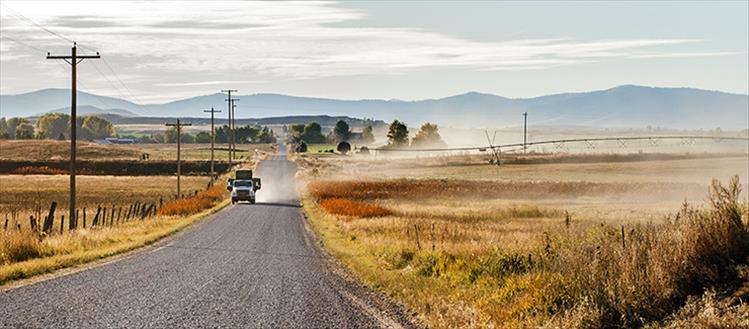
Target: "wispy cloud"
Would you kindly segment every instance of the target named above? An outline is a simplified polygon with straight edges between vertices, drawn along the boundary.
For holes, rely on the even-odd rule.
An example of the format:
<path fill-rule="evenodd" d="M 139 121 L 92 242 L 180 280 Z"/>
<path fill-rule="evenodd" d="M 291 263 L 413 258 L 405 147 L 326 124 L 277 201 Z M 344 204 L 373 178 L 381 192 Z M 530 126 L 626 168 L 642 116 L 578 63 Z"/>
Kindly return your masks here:
<path fill-rule="evenodd" d="M 65 51 L 69 46 L 15 14 L 21 14 L 49 29 L 76 40 L 88 51 L 98 50 L 124 74 L 146 77 L 138 87 L 148 91 L 148 86 L 169 87 L 199 87 L 221 85 L 258 83 L 264 81 L 290 80 L 374 74 L 393 74 L 438 68 L 477 70 L 536 70 L 623 58 L 650 58 L 716 56 L 725 56 L 737 54 L 733 52 L 687 53 L 676 52 L 668 46 L 696 43 L 701 40 L 660 38 L 586 41 L 571 39 L 541 39 L 482 42 L 419 29 L 396 27 L 349 27 L 339 23 L 352 23 L 367 16 L 364 11 L 340 7 L 331 2 L 165 2 L 161 1 L 141 2 L 22 2 L 6 1 L 6 5 L 13 10 L 2 10 L 3 35 L 23 37 L 33 47 Z M 3 46 L 2 63 L 10 63 L 23 60 L 24 48 Z M 253 77 L 248 80 L 226 80 L 227 75 Z"/>

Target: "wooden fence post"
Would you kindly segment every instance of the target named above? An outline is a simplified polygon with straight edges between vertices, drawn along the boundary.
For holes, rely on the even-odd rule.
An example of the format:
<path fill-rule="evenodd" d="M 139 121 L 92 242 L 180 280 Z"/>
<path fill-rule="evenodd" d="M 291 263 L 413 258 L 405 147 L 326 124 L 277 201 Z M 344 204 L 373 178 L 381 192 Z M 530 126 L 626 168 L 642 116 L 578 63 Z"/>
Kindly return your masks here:
<path fill-rule="evenodd" d="M 85 230 L 86 226 L 86 209 L 84 206 L 83 211 L 83 227 Z"/>
<path fill-rule="evenodd" d="M 32 214 L 30 217 L 30 226 L 32 231 L 36 231 L 34 216 Z"/>
<path fill-rule="evenodd" d="M 63 215 L 61 217 L 60 232 L 61 236 L 64 232 L 64 220 L 65 216 Z"/>
<path fill-rule="evenodd" d="M 114 223 L 115 211 L 116 210 L 114 205 L 112 205 L 112 207 L 110 219 L 110 225 L 109 225 L 110 227 L 113 226 Z"/>
<path fill-rule="evenodd" d="M 48 234 L 50 233 L 52 228 L 54 216 L 54 212 L 56 208 L 57 204 L 57 202 L 56 201 L 52 201 L 48 214 L 48 215 L 44 222 L 43 228 L 43 232 L 47 233 Z"/>
<path fill-rule="evenodd" d="M 99 218 L 101 211 L 101 206 L 97 207 L 97 211 L 92 223 L 92 227 L 97 226 L 99 223 Z"/>
<path fill-rule="evenodd" d="M 75 229 L 77 225 L 77 222 L 79 214 L 79 210 L 77 209 L 76 208 L 75 217 L 75 218 L 69 220 L 68 230 L 71 231 Z"/>
<path fill-rule="evenodd" d="M 432 223 L 431 228 L 431 232 L 432 248 L 433 252 L 435 249 L 435 225 L 436 224 Z"/>
<path fill-rule="evenodd" d="M 414 225 L 415 231 L 415 235 L 417 247 L 420 251 L 421 248 L 419 238 L 419 229 L 417 225 L 415 223 Z"/>

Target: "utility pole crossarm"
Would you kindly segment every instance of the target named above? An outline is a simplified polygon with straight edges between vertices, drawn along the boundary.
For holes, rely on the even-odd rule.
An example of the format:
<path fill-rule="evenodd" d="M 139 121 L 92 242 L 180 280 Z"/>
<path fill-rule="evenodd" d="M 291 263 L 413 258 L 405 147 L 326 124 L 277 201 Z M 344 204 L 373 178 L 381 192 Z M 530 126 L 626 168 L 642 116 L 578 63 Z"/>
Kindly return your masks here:
<path fill-rule="evenodd" d="M 216 177 L 214 167 L 214 159 L 215 137 L 214 118 L 214 114 L 216 113 L 220 113 L 221 111 L 220 110 L 216 110 L 213 108 L 209 109 L 211 110 L 205 110 L 202 112 L 211 113 L 211 161 L 210 165 L 211 175 L 211 185 L 212 185 Z"/>
<path fill-rule="evenodd" d="M 100 59 L 100 56 L 98 55 L 79 55 L 81 56 L 76 56 L 75 58 L 80 60 L 85 59 Z M 48 54 L 46 58 L 47 59 L 72 59 L 72 56 L 56 56 L 50 55 Z"/>
<path fill-rule="evenodd" d="M 75 42 L 71 50 L 71 56 L 52 55 L 48 52 L 46 58 L 56 60 L 61 59 L 71 65 L 71 101 L 70 124 L 70 139 L 71 143 L 70 148 L 70 187 L 69 192 L 70 196 L 69 207 L 69 220 L 73 221 L 77 220 L 76 201 L 76 165 L 77 143 L 77 65 L 85 59 L 98 59 L 101 57 L 97 51 L 95 55 L 77 55 L 77 45 Z"/>
<path fill-rule="evenodd" d="M 191 123 L 182 123 L 178 118 L 175 123 L 165 123 L 165 126 L 174 127 L 176 128 L 177 138 L 176 136 L 177 142 L 177 193 L 176 198 L 179 199 L 181 198 L 181 187 L 180 183 L 181 173 L 181 128 L 184 126 L 191 126 Z"/>
<path fill-rule="evenodd" d="M 225 90 L 221 90 L 222 93 L 227 93 L 228 98 L 226 99 L 227 103 L 228 125 L 229 133 L 227 137 L 229 138 L 228 142 L 229 156 L 229 167 L 232 168 L 232 161 L 234 153 L 233 146 L 234 148 L 234 142 L 233 138 L 234 134 L 234 121 L 233 110 L 234 106 L 233 105 L 232 92 L 238 92 L 238 90 L 230 89 Z"/>

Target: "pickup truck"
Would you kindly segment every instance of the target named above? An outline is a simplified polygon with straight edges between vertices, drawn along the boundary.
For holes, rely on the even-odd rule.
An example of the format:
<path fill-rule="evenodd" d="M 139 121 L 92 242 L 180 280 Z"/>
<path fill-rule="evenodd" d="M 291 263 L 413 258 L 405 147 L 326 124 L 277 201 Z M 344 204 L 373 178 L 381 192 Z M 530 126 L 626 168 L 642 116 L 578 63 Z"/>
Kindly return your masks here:
<path fill-rule="evenodd" d="M 237 170 L 235 177 L 228 179 L 227 188 L 231 193 L 231 202 L 234 204 L 240 201 L 247 201 L 253 204 L 256 202 L 256 192 L 261 189 L 261 182 L 260 178 L 252 178 L 252 170 Z"/>

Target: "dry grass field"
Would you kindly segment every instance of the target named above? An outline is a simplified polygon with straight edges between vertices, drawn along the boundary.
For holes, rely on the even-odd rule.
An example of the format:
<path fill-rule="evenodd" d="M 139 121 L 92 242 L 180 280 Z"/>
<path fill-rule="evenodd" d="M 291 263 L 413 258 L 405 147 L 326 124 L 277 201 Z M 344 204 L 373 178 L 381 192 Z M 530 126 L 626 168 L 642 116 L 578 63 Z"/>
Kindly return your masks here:
<path fill-rule="evenodd" d="M 77 206 L 80 211 L 77 226 L 71 231 L 68 213 L 68 175 L 1 175 L 0 180 L 0 279 L 0 284 L 16 279 L 27 277 L 105 257 L 151 243 L 188 225 L 200 217 L 195 215 L 221 204 L 227 195 L 221 183 L 207 190 L 209 178 L 192 176 L 182 178 L 182 190 L 186 197 L 181 199 L 174 199 L 176 178 L 161 176 L 152 177 L 122 176 L 78 176 L 77 181 Z M 50 232 L 42 232 L 40 227 L 53 201 L 58 202 Z M 32 227 L 31 216 L 35 218 L 36 228 Z M 99 207 L 102 207 L 101 218 L 97 215 Z"/>
<path fill-rule="evenodd" d="M 130 144 L 104 145 L 88 142 L 78 142 L 77 160 L 138 160 L 143 153 L 147 153 L 152 160 L 176 160 L 176 144 Z M 70 143 L 66 141 L 42 140 L 0 140 L 0 159 L 9 160 L 60 160 L 69 159 L 69 151 Z M 181 156 L 183 160 L 210 160 L 210 144 L 182 144 Z M 237 144 L 237 157 L 241 160 L 250 160 L 257 154 L 262 155 L 271 151 L 277 146 L 268 144 Z M 216 144 L 214 155 L 216 160 L 228 160 L 227 144 Z"/>
<path fill-rule="evenodd" d="M 189 225 L 207 212 L 213 211 L 226 204 L 226 192 L 222 183 L 209 188 L 209 178 L 202 176 L 183 176 L 181 182 L 183 198 L 175 199 L 176 176 L 99 176 L 77 175 L 77 197 L 78 219 L 72 223 L 68 215 L 68 197 L 69 179 L 65 172 L 55 169 L 33 167 L 30 172 L 47 174 L 28 174 L 0 175 L 0 284 L 109 256 L 146 245 Z M 79 160 L 135 160 L 143 153 L 149 153 L 152 159 L 166 159 L 174 156 L 169 149 L 175 145 L 103 145 L 82 142 L 79 146 Z M 0 160 L 36 160 L 67 159 L 69 143 L 54 141 L 0 141 Z M 210 151 L 205 145 L 187 144 L 183 151 L 183 159 L 209 159 Z M 243 166 L 252 166 L 272 149 L 266 145 L 245 159 Z M 50 229 L 44 232 L 42 225 L 53 201 L 57 203 Z"/>
<path fill-rule="evenodd" d="M 685 326 L 727 328 L 749 326 L 749 305 L 740 302 L 749 298 L 749 211 L 746 194 L 740 195 L 741 185 L 730 177 L 737 174 L 745 183 L 749 175 L 749 157 L 739 157 L 638 161 L 491 166 L 479 164 L 444 163 L 441 159 L 373 161 L 355 157 L 327 157 L 297 156 L 305 211 L 328 249 L 367 283 L 406 304 L 429 326 L 439 328 L 470 327 L 681 327 Z M 723 180 L 723 185 L 713 183 L 712 178 Z"/>

